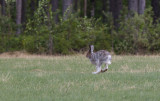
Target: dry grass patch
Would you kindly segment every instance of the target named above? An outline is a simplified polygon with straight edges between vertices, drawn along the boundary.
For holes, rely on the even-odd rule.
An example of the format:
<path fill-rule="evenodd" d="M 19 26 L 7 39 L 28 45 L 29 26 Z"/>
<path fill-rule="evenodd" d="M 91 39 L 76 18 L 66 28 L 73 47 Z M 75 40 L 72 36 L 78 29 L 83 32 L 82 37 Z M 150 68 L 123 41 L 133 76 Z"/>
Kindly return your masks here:
<path fill-rule="evenodd" d="M 1 74 L 0 79 L 1 82 L 8 82 L 11 78 L 11 77 L 10 73 L 4 74 L 5 73 Z"/>

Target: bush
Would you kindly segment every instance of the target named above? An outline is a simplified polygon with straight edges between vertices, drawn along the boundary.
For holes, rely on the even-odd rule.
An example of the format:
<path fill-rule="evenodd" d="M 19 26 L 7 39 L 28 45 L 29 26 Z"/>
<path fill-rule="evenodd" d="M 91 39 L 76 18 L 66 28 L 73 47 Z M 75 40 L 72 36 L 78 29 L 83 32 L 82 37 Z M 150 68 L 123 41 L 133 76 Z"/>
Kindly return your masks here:
<path fill-rule="evenodd" d="M 47 45 L 46 40 L 44 36 L 36 36 L 32 35 L 34 36 L 29 35 L 27 36 L 23 36 L 23 40 L 22 41 L 23 45 L 23 49 L 27 51 L 27 52 L 34 53 L 40 53 L 38 54 L 42 53 L 46 53 L 47 51 Z"/>
<path fill-rule="evenodd" d="M 9 17 L 5 16 L 0 16 L 0 35 L 5 34 L 14 34 L 16 31 L 16 27 L 17 27 L 15 23 L 15 22 L 12 21 Z"/>
<path fill-rule="evenodd" d="M 104 13 L 107 19 L 106 22 L 107 24 L 102 23 L 101 19 L 87 18 L 78 17 L 76 13 L 69 16 L 68 15 L 68 19 L 64 20 L 60 18 L 57 24 L 54 21 L 54 17 L 52 13 L 51 8 L 48 9 L 48 0 L 39 0 L 39 6 L 34 13 L 33 18 L 28 20 L 25 28 L 24 33 L 19 36 L 15 36 L 16 29 L 15 22 L 11 21 L 9 17 L 0 16 L 0 52 L 10 51 L 25 50 L 28 52 L 41 54 L 42 53 L 49 54 L 47 53 L 62 54 L 71 54 L 75 52 L 87 51 L 89 45 L 94 44 L 95 46 L 95 50 L 105 49 L 110 51 L 111 45 L 115 53 L 119 54 L 123 54 L 132 53 L 130 54 L 142 53 L 144 54 L 148 52 L 160 52 L 160 26 L 159 21 L 157 24 L 153 24 L 153 21 L 151 9 L 146 10 L 145 15 L 140 15 L 136 14 L 132 17 L 123 16 L 118 20 L 119 24 L 119 27 L 116 27 L 116 30 L 114 30 L 115 26 L 113 24 L 113 19 L 110 13 Z"/>
<path fill-rule="evenodd" d="M 25 49 L 26 50 L 30 52 L 45 52 L 47 53 L 49 49 L 49 45 L 48 47 L 50 37 L 52 37 L 53 45 L 53 53 L 68 54 L 75 52 L 85 51 L 89 44 L 95 44 L 95 46 L 97 50 L 100 49 L 106 49 L 110 50 L 111 45 L 110 47 L 111 39 L 110 34 L 108 34 L 108 30 L 107 26 L 102 24 L 100 20 L 91 19 L 85 18 L 80 18 L 73 15 L 68 19 L 64 21 L 62 19 L 61 22 L 55 25 L 52 25 L 55 27 L 50 26 L 50 29 L 44 24 L 36 26 L 33 28 L 31 28 L 31 25 L 33 24 L 28 24 L 26 31 L 26 36 L 25 36 L 23 41 Z M 34 29 L 35 28 L 38 28 L 39 26 L 40 30 Z M 41 48 L 40 49 L 40 50 L 37 49 Z M 40 37 L 40 41 L 39 39 Z"/>
<path fill-rule="evenodd" d="M 95 44 L 95 46 L 98 50 L 101 47 L 105 48 L 110 49 L 110 34 L 108 34 L 108 29 L 105 24 L 104 26 L 100 19 L 97 20 L 92 18 L 93 19 L 83 18 L 77 17 L 77 13 L 70 16 L 67 20 L 60 19 L 60 22 L 57 24 L 55 24 L 53 17 L 48 17 L 48 15 L 44 12 L 45 4 L 44 5 L 42 0 L 40 3 L 41 6 L 36 11 L 33 19 L 28 21 L 27 25 L 26 23 L 25 36 L 23 42 L 24 49 L 28 51 L 28 52 L 39 53 L 49 53 L 50 50 L 52 50 L 52 53 L 59 54 L 70 54 L 76 52 L 85 51 L 89 44 Z M 53 15 L 51 11 L 48 11 L 50 15 Z M 53 49 L 50 48 L 53 47 Z"/>
<path fill-rule="evenodd" d="M 160 52 L 160 29 L 159 31 L 160 27 L 160 24 L 159 23 L 153 26 L 154 30 L 151 30 L 150 28 L 150 34 L 148 34 L 148 37 L 147 35 L 149 42 L 149 48 L 148 46 L 149 51 L 153 53 L 154 52 Z"/>
<path fill-rule="evenodd" d="M 101 23 L 100 23 L 101 21 L 93 19 L 81 18 L 77 18 L 73 17 L 72 19 L 72 17 L 65 21 L 62 21 L 54 30 L 53 34 L 54 48 L 55 52 L 59 52 L 63 54 L 69 54 L 67 53 L 78 51 L 76 52 L 83 51 L 90 45 L 88 44 L 95 44 L 96 49 L 102 49 L 102 47 L 105 49 L 110 49 L 110 34 L 108 34 L 108 30 L 106 26 L 105 26 Z"/>
<path fill-rule="evenodd" d="M 114 36 L 114 50 L 117 54 L 128 53 L 134 54 L 138 53 L 142 53 L 145 54 L 145 53 L 153 51 L 153 50 L 158 51 L 160 50 L 160 46 L 159 41 L 160 39 L 157 37 L 160 37 L 159 30 L 159 25 L 154 25 L 153 22 L 152 13 L 150 9 L 146 11 L 144 15 L 140 15 L 136 14 L 132 17 L 128 18 L 123 21 L 121 21 L 119 29 L 115 35 Z"/>
<path fill-rule="evenodd" d="M 0 53 L 4 52 L 13 51 L 17 51 L 22 50 L 23 46 L 22 48 L 22 38 L 21 37 L 17 37 L 13 35 L 1 35 L 0 38 Z"/>

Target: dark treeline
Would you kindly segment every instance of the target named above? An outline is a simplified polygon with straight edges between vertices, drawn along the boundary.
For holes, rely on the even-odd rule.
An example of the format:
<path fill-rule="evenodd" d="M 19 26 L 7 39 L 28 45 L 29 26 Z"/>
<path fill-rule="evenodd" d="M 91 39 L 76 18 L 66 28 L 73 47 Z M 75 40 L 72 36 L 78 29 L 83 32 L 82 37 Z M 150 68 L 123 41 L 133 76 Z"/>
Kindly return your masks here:
<path fill-rule="evenodd" d="M 13 51 L 25 51 L 33 53 L 52 54 L 70 54 L 76 52 L 84 52 L 88 49 L 88 45 L 94 44 L 96 49 L 106 49 L 110 51 L 113 51 L 118 54 L 134 54 L 159 53 L 160 51 L 160 1 L 158 0 L 0 0 L 0 53 L 4 52 Z"/>

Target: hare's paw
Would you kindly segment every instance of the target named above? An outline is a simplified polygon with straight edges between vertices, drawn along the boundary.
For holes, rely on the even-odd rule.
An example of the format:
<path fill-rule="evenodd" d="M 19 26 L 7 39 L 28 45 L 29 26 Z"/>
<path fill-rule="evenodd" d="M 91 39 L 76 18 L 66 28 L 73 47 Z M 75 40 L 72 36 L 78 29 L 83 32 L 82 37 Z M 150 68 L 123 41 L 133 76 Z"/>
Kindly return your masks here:
<path fill-rule="evenodd" d="M 92 72 L 92 74 L 97 74 L 101 72 L 101 69 L 100 71 Z"/>
<path fill-rule="evenodd" d="M 92 74 L 97 74 L 97 72 L 92 72 Z"/>
<path fill-rule="evenodd" d="M 101 71 L 101 72 L 105 72 L 109 69 L 104 69 L 102 70 Z"/>

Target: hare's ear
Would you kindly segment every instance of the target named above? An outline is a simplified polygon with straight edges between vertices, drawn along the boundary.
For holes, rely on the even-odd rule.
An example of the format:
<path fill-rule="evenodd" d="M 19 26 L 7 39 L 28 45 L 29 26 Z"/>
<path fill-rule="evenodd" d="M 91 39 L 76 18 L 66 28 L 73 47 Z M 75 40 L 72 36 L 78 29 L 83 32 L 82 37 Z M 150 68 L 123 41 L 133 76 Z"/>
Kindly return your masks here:
<path fill-rule="evenodd" d="M 94 45 L 90 45 L 91 53 L 93 53 L 94 49 Z"/>

